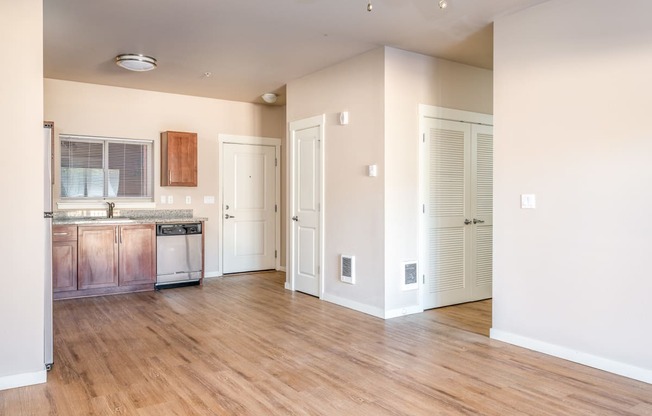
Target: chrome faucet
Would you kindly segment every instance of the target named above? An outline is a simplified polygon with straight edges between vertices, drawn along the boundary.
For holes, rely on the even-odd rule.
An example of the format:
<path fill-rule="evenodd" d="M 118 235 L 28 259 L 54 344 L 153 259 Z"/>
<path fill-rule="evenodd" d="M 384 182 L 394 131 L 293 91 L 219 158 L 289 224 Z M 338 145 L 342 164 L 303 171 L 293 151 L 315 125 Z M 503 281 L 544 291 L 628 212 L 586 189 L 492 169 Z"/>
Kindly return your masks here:
<path fill-rule="evenodd" d="M 114 212 L 115 203 L 113 202 L 107 202 L 108 206 L 107 215 L 108 218 L 113 218 Z"/>

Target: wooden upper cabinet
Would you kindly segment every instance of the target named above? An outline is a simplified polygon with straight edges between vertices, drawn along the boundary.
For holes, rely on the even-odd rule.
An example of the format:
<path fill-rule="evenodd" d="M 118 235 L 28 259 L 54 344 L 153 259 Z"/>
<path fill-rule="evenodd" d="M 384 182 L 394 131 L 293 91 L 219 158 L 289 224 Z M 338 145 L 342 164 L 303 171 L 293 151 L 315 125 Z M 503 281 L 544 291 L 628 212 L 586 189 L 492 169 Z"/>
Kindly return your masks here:
<path fill-rule="evenodd" d="M 136 225 L 121 226 L 118 230 L 119 234 L 118 240 L 120 245 L 119 254 L 119 285 L 129 285 L 151 283 L 156 283 L 156 233 L 154 224 L 140 224 Z"/>
<path fill-rule="evenodd" d="M 161 186 L 184 186 L 193 187 L 197 186 L 197 133 L 167 131 L 161 133 Z"/>

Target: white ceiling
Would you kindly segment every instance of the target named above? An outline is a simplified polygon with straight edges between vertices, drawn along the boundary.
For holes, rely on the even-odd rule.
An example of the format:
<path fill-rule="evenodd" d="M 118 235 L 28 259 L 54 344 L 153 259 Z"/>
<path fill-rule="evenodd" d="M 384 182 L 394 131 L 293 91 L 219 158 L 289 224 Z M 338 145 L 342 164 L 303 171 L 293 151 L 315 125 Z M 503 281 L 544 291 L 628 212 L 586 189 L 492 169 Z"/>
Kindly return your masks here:
<path fill-rule="evenodd" d="M 284 86 L 288 82 L 382 45 L 390 46 L 485 68 L 492 68 L 492 22 L 496 17 L 541 3 L 547 0 L 448 0 L 449 7 L 443 10 L 438 7 L 437 0 L 372 0 L 373 11 L 367 12 L 367 0 L 44 0 L 44 73 L 47 78 L 52 78 L 249 102 L 261 102 L 260 94 L 271 91 L 281 93 L 280 105 L 284 103 Z M 159 68 L 143 73 L 132 73 L 114 65 L 115 56 L 123 53 L 140 53 L 158 58 Z"/>

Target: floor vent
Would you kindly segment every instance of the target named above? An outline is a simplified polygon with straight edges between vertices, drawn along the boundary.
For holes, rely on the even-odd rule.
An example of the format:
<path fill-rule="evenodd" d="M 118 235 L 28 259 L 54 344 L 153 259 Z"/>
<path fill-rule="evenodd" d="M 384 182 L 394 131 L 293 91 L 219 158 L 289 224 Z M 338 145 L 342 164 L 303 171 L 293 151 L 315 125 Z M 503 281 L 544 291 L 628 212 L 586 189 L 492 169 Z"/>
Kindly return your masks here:
<path fill-rule="evenodd" d="M 340 264 L 341 276 L 340 278 L 342 282 L 351 284 L 355 284 L 355 256 L 345 255 L 341 255 Z"/>
<path fill-rule="evenodd" d="M 407 290 L 418 289 L 418 271 L 417 262 L 412 261 L 402 263 L 402 289 Z"/>

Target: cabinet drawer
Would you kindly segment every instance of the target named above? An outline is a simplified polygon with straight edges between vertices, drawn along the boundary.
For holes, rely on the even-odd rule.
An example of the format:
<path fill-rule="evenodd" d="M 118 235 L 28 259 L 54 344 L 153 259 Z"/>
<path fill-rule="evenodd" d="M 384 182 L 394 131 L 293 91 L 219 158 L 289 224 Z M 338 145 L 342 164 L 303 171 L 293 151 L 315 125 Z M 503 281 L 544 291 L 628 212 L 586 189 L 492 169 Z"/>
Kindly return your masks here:
<path fill-rule="evenodd" d="M 73 241 L 77 240 L 77 226 L 53 226 L 52 231 L 52 242 L 61 241 Z"/>

